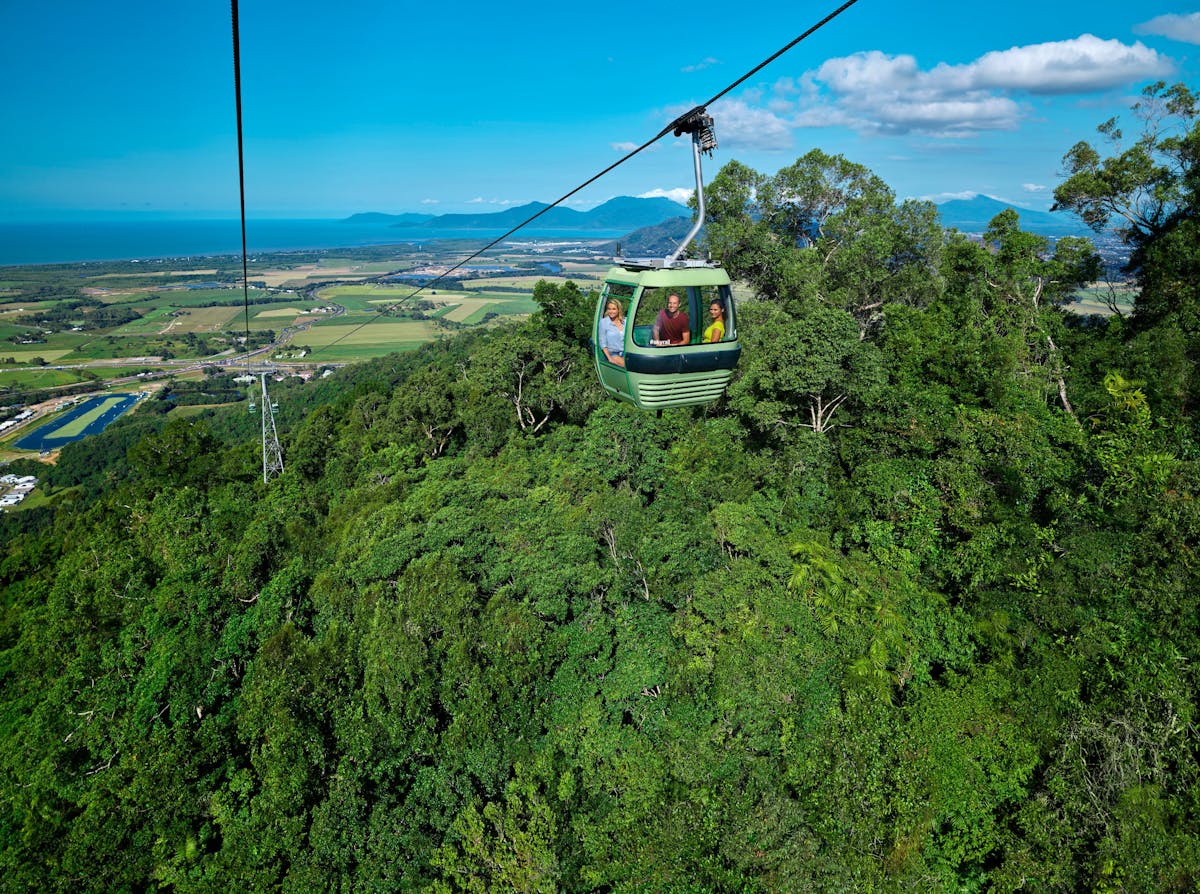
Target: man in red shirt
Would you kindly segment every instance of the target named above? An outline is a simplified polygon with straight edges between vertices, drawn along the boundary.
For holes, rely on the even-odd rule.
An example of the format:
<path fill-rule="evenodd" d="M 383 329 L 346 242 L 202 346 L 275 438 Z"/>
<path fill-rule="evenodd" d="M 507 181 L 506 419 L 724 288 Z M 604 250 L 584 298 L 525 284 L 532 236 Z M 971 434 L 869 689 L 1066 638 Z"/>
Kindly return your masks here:
<path fill-rule="evenodd" d="M 690 322 L 688 314 L 680 309 L 681 300 L 677 294 L 673 293 L 668 296 L 666 308 L 660 311 L 652 328 L 651 337 L 651 344 L 661 346 L 690 344 Z"/>

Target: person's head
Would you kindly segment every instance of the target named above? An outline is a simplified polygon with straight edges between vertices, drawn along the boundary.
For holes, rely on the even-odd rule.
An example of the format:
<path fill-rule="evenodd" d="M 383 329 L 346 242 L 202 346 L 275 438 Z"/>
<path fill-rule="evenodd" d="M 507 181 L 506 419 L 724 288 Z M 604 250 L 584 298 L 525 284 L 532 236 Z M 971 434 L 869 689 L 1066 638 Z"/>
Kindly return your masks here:
<path fill-rule="evenodd" d="M 666 305 L 668 312 L 672 314 L 678 312 L 680 305 L 680 298 L 677 294 L 673 293 L 668 296 Z"/>
<path fill-rule="evenodd" d="M 724 305 L 719 301 L 715 300 L 710 303 L 709 310 L 711 317 L 715 320 L 723 318 L 724 310 Z"/>
<path fill-rule="evenodd" d="M 619 301 L 613 299 L 609 299 L 606 304 L 605 311 L 605 315 L 614 321 L 618 321 L 624 318 L 623 309 Z"/>

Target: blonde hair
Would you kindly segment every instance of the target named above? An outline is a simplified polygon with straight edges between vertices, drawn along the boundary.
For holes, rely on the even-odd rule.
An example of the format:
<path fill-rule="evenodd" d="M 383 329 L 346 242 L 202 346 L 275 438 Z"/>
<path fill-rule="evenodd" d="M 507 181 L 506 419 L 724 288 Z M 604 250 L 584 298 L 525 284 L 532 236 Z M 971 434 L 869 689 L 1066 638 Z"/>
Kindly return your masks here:
<path fill-rule="evenodd" d="M 618 319 L 623 323 L 625 319 L 625 312 L 623 306 L 619 300 L 614 298 L 607 298 L 605 305 L 605 313 L 607 313 L 608 305 L 615 305 L 618 310 Z"/>

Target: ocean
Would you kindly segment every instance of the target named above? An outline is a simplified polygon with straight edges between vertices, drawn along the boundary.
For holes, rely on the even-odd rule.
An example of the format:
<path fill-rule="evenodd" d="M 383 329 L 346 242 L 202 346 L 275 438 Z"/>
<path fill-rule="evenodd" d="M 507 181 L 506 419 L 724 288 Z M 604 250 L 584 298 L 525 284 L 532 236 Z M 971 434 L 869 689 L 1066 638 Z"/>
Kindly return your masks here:
<path fill-rule="evenodd" d="M 241 253 L 240 221 L 235 220 L 166 220 L 0 223 L 0 266 L 71 263 L 101 261 L 236 255 Z M 456 230 L 420 228 L 393 228 L 383 224 L 324 219 L 247 220 L 247 249 L 250 256 L 263 252 L 309 249 L 327 249 L 457 239 L 489 241 L 505 232 L 504 228 L 493 230 Z M 603 230 L 573 231 L 532 229 L 523 229 L 512 237 L 512 241 L 613 239 L 625 233 Z"/>

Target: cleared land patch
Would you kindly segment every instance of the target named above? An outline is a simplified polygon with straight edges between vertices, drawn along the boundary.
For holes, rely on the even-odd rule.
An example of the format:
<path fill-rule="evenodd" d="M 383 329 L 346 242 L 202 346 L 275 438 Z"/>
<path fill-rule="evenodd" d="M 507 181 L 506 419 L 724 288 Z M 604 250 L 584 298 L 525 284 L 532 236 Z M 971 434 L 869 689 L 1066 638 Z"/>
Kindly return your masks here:
<path fill-rule="evenodd" d="M 173 318 L 177 325 L 174 331 L 183 332 L 215 332 L 229 329 L 242 310 L 237 308 L 223 307 L 208 307 L 204 308 L 189 308 L 186 313 Z"/>
<path fill-rule="evenodd" d="M 457 301 L 458 306 L 446 313 L 444 318 L 457 322 L 465 322 L 475 313 L 483 310 L 496 302 L 490 299 L 470 298 L 462 298 Z"/>
<path fill-rule="evenodd" d="M 477 285 L 482 289 L 499 288 L 508 288 L 531 292 L 539 282 L 544 281 L 556 282 L 565 281 L 563 277 L 548 275 L 521 275 L 517 276 L 491 276 L 484 279 L 470 281 L 472 285 Z"/>
<path fill-rule="evenodd" d="M 310 264 L 290 269 L 272 270 L 262 272 L 256 271 L 253 275 L 253 279 L 263 281 L 268 286 L 279 287 L 291 284 L 303 285 L 314 280 L 361 278 L 374 275 L 372 271 L 349 265 L 336 267 Z"/>
<path fill-rule="evenodd" d="M 0 365 L 0 384 L 11 386 L 16 385 L 35 388 L 41 388 L 72 384 L 82 379 L 73 370 L 56 370 L 51 368 L 37 369 L 13 369 Z"/>
<path fill-rule="evenodd" d="M 1124 313 L 1131 312 L 1138 293 L 1136 288 L 1117 285 L 1112 287 L 1104 283 L 1094 283 L 1075 293 L 1076 303 L 1064 305 L 1066 309 L 1082 315 L 1094 315 L 1109 316 L 1114 313 L 1113 304 Z"/>
<path fill-rule="evenodd" d="M 15 350 L 0 348 L 0 361 L 12 356 L 15 364 L 19 364 L 32 362 L 35 358 L 40 357 L 48 362 L 52 362 L 70 353 L 68 349 L 49 349 L 45 346 L 33 346 L 27 349 Z"/>
<path fill-rule="evenodd" d="M 157 278 L 181 276 L 209 276 L 216 275 L 219 271 L 215 268 L 204 269 L 161 271 L 142 271 L 98 274 L 89 277 L 93 280 L 100 280 L 116 278 Z"/>
<path fill-rule="evenodd" d="M 318 353 L 317 360 L 355 360 L 381 356 L 392 352 L 413 349 L 438 337 L 439 332 L 434 323 L 423 321 L 397 322 L 378 321 L 363 325 L 315 325 L 295 337 L 294 343 L 311 347 Z"/>

